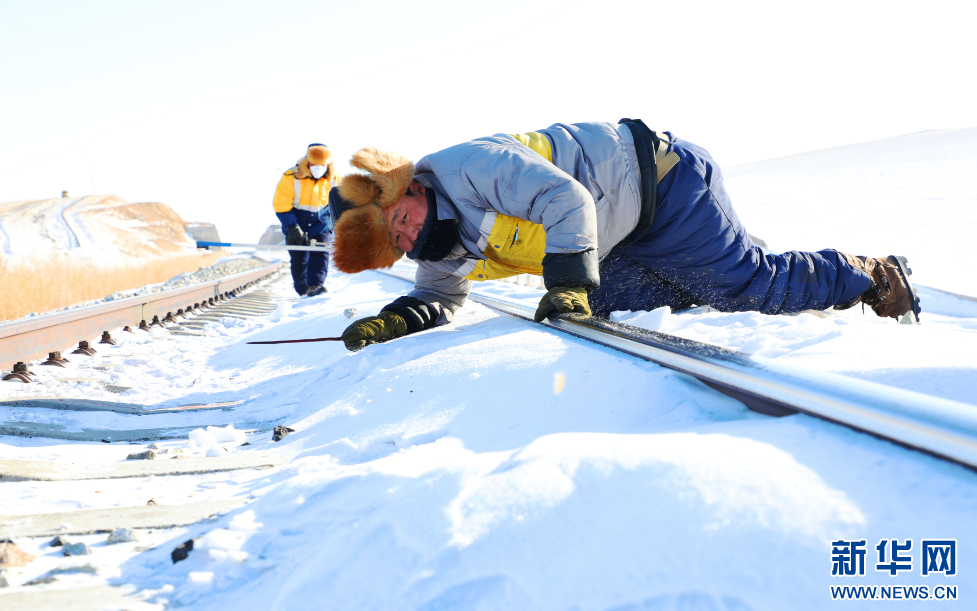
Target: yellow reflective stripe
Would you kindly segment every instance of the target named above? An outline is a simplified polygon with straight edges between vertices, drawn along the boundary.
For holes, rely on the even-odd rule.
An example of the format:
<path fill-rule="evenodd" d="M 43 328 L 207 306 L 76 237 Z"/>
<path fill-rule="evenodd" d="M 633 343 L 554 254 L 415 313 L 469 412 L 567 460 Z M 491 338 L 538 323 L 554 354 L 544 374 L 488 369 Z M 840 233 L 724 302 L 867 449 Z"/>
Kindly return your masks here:
<path fill-rule="evenodd" d="M 297 177 L 293 177 L 293 186 L 294 194 L 290 209 L 295 209 L 313 212 L 316 212 L 328 206 L 328 194 L 332 184 L 328 181 L 312 181 L 310 185 L 311 189 L 306 194 L 305 200 L 310 203 L 302 204 L 302 180 Z"/>
<path fill-rule="evenodd" d="M 553 157 L 552 146 L 549 139 L 546 135 L 539 132 L 529 132 L 522 134 L 511 134 L 513 138 L 526 146 L 550 162 L 553 163 Z"/>
<path fill-rule="evenodd" d="M 542 262 L 545 252 L 546 238 L 544 226 L 520 218 L 497 214 L 495 222 L 488 238 L 488 245 L 484 253 L 489 259 L 478 262 L 474 270 L 464 277 L 470 280 L 477 281 L 492 280 L 525 273 L 529 274 L 542 275 Z"/>
<path fill-rule="evenodd" d="M 477 262 L 475 269 L 464 277 L 469 280 L 478 281 L 492 280 L 520 274 L 529 274 L 542 275 L 542 260 L 545 254 L 546 236 L 543 226 L 520 218 L 497 214 L 488 238 L 488 244 L 484 253 L 489 259 Z M 510 134 L 514 139 L 531 149 L 549 162 L 553 162 L 552 146 L 548 137 L 540 132 L 530 132 L 522 134 Z"/>
<path fill-rule="evenodd" d="M 497 214 L 488 238 L 488 245 L 484 253 L 488 259 L 479 261 L 474 269 L 464 277 L 474 281 L 494 280 L 524 273 L 538 275 L 542 275 L 542 260 L 545 254 L 546 237 L 544 226 L 519 218 Z M 540 155 L 548 161 L 553 162 L 552 146 L 547 136 L 539 132 L 530 132 L 523 134 L 511 134 L 513 138 Z M 680 158 L 675 152 L 667 152 L 668 148 L 667 141 L 663 140 L 656 154 L 657 181 L 661 181 L 664 176 L 676 165 Z"/>

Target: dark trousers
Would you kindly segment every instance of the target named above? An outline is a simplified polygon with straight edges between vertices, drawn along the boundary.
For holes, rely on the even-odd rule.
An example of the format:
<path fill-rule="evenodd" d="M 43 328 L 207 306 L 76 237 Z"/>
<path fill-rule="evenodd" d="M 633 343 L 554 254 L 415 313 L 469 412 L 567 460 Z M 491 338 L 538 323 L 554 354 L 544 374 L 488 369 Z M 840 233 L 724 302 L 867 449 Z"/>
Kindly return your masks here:
<path fill-rule="evenodd" d="M 664 306 L 681 309 L 697 305 L 709 305 L 721 311 L 757 311 L 768 314 L 792 313 L 807 309 L 820 310 L 851 299 L 869 288 L 871 280 L 867 274 L 850 266 L 838 251 L 799 252 L 765 255 L 752 241 L 733 209 L 718 167 L 707 151 L 689 142 L 674 138 L 673 150 L 680 155 L 680 161 L 658 184 L 655 218 L 647 234 L 633 245 L 616 247 L 600 264 L 601 286 L 590 293 L 589 299 L 594 315 L 605 317 L 615 310 L 650 310 Z"/>
<path fill-rule="evenodd" d="M 303 295 L 311 285 L 324 285 L 326 280 L 329 258 L 329 253 L 316 251 L 289 251 L 291 261 L 290 265 L 294 288 L 299 295 Z M 326 242 L 328 237 L 327 232 L 316 235 L 310 235 L 309 238 L 318 242 Z"/>

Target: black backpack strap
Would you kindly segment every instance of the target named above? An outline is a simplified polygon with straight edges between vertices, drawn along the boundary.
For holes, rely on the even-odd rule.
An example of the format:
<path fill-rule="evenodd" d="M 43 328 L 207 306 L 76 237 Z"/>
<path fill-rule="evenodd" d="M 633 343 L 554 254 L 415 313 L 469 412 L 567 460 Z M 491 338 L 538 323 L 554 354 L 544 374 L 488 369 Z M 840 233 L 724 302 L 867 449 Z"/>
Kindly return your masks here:
<path fill-rule="evenodd" d="M 637 225 L 631 233 L 620 244 L 624 246 L 631 246 L 647 233 L 653 223 L 657 202 L 657 182 L 656 153 L 659 147 L 660 140 L 655 133 L 646 126 L 642 120 L 638 119 L 623 118 L 618 123 L 626 125 L 632 134 L 637 156 L 641 180 L 641 211 Z"/>

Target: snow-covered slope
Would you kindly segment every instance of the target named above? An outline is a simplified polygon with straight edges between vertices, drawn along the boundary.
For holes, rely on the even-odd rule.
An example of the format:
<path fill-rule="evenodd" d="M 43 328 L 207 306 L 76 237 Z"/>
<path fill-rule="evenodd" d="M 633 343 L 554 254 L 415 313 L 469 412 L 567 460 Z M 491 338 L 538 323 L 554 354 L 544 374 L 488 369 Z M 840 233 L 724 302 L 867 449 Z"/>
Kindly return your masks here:
<path fill-rule="evenodd" d="M 129 203 L 115 196 L 88 196 L 80 198 L 68 198 L 0 203 L 0 258 L 9 263 L 17 263 L 45 258 L 57 253 L 70 253 L 73 258 L 98 264 L 109 265 L 125 261 L 185 254 L 194 244 L 186 232 L 187 223 L 166 205 L 158 203 Z"/>
<path fill-rule="evenodd" d="M 97 371 L 76 357 L 72 367 L 133 389 L 114 396 L 93 383 L 67 382 L 55 387 L 58 394 L 166 405 L 246 399 L 238 409 L 217 414 L 215 424 L 265 429 L 236 452 L 276 449 L 293 463 L 276 471 L 102 481 L 63 484 L 5 483 L 0 515 L 158 502 L 172 504 L 233 496 L 255 498 L 249 506 L 212 523 L 144 534 L 153 550 L 137 553 L 138 543 L 104 546 L 105 534 L 74 538 L 94 546 L 85 561 L 101 567 L 96 575 L 80 575 L 73 584 L 133 583 L 166 608 L 264 610 L 305 608 L 410 610 L 473 609 L 636 609 L 733 611 L 832 608 L 829 586 L 839 585 L 955 585 L 961 599 L 977 587 L 977 574 L 962 567 L 956 576 L 921 576 L 920 540 L 955 538 L 959 557 L 977 545 L 977 527 L 971 517 L 977 493 L 977 473 L 807 416 L 772 418 L 756 414 L 688 377 L 469 302 L 451 324 L 350 354 L 338 343 L 254 346 L 245 341 L 336 336 L 349 324 L 344 309 L 366 317 L 409 289 L 408 283 L 371 272 L 350 276 L 331 272 L 326 296 L 287 302 L 269 320 L 228 318 L 210 326 L 211 338 L 129 336 L 120 348 L 101 347 Z M 707 311 L 650 314 L 666 329 L 777 356 L 847 341 L 866 346 L 887 337 L 883 352 L 900 339 L 936 350 L 973 339 L 977 304 L 957 299 L 933 327 L 896 324 L 853 313 L 822 319 L 812 315 L 721 319 Z M 139 446 L 54 442 L 0 437 L 0 456 L 90 463 L 122 460 Z M 867 540 L 866 576 L 832 577 L 832 541 Z M 914 567 L 894 577 L 876 570 L 875 545 L 882 540 L 914 541 Z M 22 417 L 74 427 L 96 426 L 113 418 L 93 412 L 48 413 L 32 409 Z M 37 577 L 66 562 L 42 540 L 20 540 L 25 549 L 42 557 L 19 580 Z M 533 304 L 542 292 L 535 288 L 485 282 L 485 290 Z M 200 426 L 207 414 L 152 416 L 159 426 Z M 0 388 L 5 397 L 51 393 L 51 388 L 5 383 Z M 178 543 L 199 536 L 188 560 L 173 565 L 168 554 Z M 931 355 L 920 348 L 906 353 L 908 370 L 929 368 Z M 286 424 L 298 431 L 273 444 L 267 428 Z M 868 359 L 861 367 L 885 377 L 886 361 Z M 273 287 L 284 299 L 291 294 L 288 278 Z M 204 453 L 187 442 L 169 442 L 195 454 Z M 959 378 L 947 395 L 967 394 Z"/>
<path fill-rule="evenodd" d="M 163 503 L 174 504 L 239 497 L 254 502 L 214 522 L 143 533 L 143 542 L 106 546 L 104 534 L 75 538 L 90 544 L 96 573 L 60 574 L 58 587 L 134 583 L 149 599 L 143 608 L 266 610 L 311 608 L 409 610 L 481 609 L 774 611 L 835 609 L 829 586 L 926 586 L 931 600 L 897 603 L 912 610 L 932 608 L 937 586 L 956 586 L 961 609 L 977 590 L 977 574 L 965 559 L 977 547 L 976 472 L 808 416 L 764 417 L 688 377 L 469 302 L 451 324 L 350 354 L 337 342 L 255 347 L 246 341 L 337 336 L 349 323 L 345 309 L 366 317 L 409 290 L 409 284 L 371 271 L 351 277 L 331 270 L 325 296 L 285 302 L 269 319 L 224 319 L 208 327 L 211 337 L 167 337 L 163 332 L 124 334 L 119 348 L 104 346 L 93 361 L 72 355 L 71 371 L 34 367 L 51 386 L 0 382 L 0 398 L 53 394 L 163 406 L 244 400 L 230 411 L 150 416 L 159 427 L 226 425 L 263 430 L 230 451 L 278 450 L 292 465 L 274 470 L 82 482 L 4 482 L 0 515 Z M 966 273 L 945 276 L 926 256 L 942 239 L 920 232 L 928 242 L 916 251 L 892 247 L 911 258 L 923 300 L 922 325 L 904 325 L 860 311 L 779 316 L 709 311 L 615 313 L 615 319 L 689 338 L 977 405 L 977 304 L 930 287 L 968 293 Z M 821 173 L 846 176 L 845 186 L 884 192 L 907 151 L 858 177 L 853 155 L 841 169 L 817 169 L 842 156 L 835 150 L 730 170 L 732 197 L 751 231 L 778 248 L 847 247 L 848 227 L 794 183 L 818 186 Z M 0 456 L 88 464 L 121 461 L 140 446 L 0 437 Z M 81 430 L 125 423 L 121 415 L 4 407 L 0 415 Z M 12 577 L 16 586 L 72 562 L 42 540 L 22 538 L 17 543 L 41 558 Z M 922 576 L 922 540 L 955 540 L 958 574 Z M 836 541 L 865 541 L 864 576 L 831 575 Z M 893 575 L 879 567 L 877 544 L 912 540 L 911 568 Z M 871 220 L 882 236 L 913 231 L 916 200 L 907 196 L 898 211 Z M 543 291 L 505 283 L 483 283 L 478 289 L 535 305 Z M 945 151 L 945 162 L 930 164 L 934 172 L 956 167 L 939 185 L 962 182 L 970 168 Z M 750 198 L 750 187 L 795 197 L 792 209 Z M 174 565 L 168 553 L 189 538 L 197 538 L 189 559 Z M 964 159 L 973 131 L 943 134 Z M 297 429 L 278 443 L 271 442 L 269 428 L 279 423 Z M 957 196 L 955 218 L 966 218 L 973 193 Z M 203 456 L 205 449 L 180 440 L 161 444 Z M 286 277 L 271 288 L 284 300 L 295 296 Z M 854 252 L 887 252 L 888 245 L 856 242 Z M 860 609 L 891 608 L 890 600 L 852 603 Z M 858 216 L 853 196 L 835 204 Z M 131 388 L 119 396 L 98 382 Z M 968 248 L 955 237 L 949 248 Z M 964 231 L 948 222 L 945 232 Z"/>
<path fill-rule="evenodd" d="M 833 248 L 850 253 L 873 256 L 900 254 L 908 256 L 916 282 L 950 292 L 977 297 L 977 274 L 968 273 L 967 264 L 977 258 L 977 183 L 971 178 L 977 165 L 977 128 L 928 131 L 878 141 L 830 149 L 724 169 L 726 185 L 739 216 L 751 233 L 762 238 L 776 251 Z"/>

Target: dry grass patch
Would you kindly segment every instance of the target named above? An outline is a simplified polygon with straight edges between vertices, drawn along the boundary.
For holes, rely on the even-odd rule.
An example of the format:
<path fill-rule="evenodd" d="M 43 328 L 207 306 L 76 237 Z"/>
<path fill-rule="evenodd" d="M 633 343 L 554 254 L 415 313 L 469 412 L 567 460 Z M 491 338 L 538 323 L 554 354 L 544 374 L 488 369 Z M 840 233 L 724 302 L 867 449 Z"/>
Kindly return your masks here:
<path fill-rule="evenodd" d="M 10 320 L 19 318 L 33 312 L 43 313 L 77 303 L 100 299 L 119 291 L 137 288 L 149 284 L 164 282 L 179 274 L 212 265 L 222 254 L 207 252 L 152 260 L 136 265 L 122 265 L 115 267 L 96 267 L 86 262 L 77 261 L 66 255 L 58 255 L 48 259 L 14 267 L 0 260 L 0 320 Z"/>

